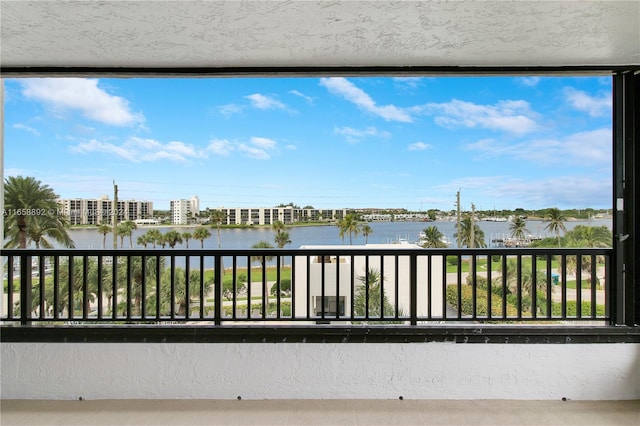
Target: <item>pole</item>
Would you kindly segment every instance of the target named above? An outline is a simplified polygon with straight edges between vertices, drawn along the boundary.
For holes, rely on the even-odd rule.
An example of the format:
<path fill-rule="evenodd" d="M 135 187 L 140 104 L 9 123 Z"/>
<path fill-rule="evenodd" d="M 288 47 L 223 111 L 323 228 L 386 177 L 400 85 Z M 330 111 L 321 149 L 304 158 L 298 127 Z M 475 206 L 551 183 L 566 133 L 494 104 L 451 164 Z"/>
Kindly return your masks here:
<path fill-rule="evenodd" d="M 471 220 L 470 235 L 470 248 L 474 248 L 475 246 L 475 206 L 473 203 L 471 204 L 472 210 Z"/>
<path fill-rule="evenodd" d="M 114 180 L 113 184 L 114 188 L 114 197 L 112 209 L 111 214 L 113 218 L 112 221 L 113 231 L 112 229 L 113 237 L 113 249 L 117 249 L 117 222 L 118 200 L 118 189 L 117 185 Z"/>
<path fill-rule="evenodd" d="M 457 213 L 456 234 L 457 247 L 460 248 L 461 246 L 461 242 L 462 236 L 460 230 L 461 219 L 460 200 L 460 191 L 457 191 L 456 200 Z"/>

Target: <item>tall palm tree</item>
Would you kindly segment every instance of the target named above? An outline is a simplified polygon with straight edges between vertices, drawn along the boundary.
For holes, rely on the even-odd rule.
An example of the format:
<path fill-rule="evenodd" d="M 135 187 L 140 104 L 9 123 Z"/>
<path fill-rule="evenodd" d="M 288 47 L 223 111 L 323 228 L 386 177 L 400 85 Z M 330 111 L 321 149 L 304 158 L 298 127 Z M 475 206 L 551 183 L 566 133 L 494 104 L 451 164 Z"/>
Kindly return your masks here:
<path fill-rule="evenodd" d="M 120 247 L 123 248 L 124 238 L 129 237 L 130 244 L 130 248 L 133 248 L 133 243 L 132 236 L 133 230 L 137 229 L 136 225 L 133 221 L 127 220 L 129 221 L 122 222 L 117 225 L 117 233 L 120 238 Z"/>
<path fill-rule="evenodd" d="M 261 269 L 264 270 L 266 263 L 272 261 L 274 257 L 272 256 L 251 256 L 251 262 L 259 262 L 261 265 Z M 269 242 L 265 241 L 260 241 L 252 246 L 253 249 L 268 249 L 273 247 Z M 269 296 L 270 292 L 267 284 L 263 288 L 263 297 L 267 306 L 264 307 L 265 313 L 269 304 Z M 251 283 L 248 284 L 251 285 Z"/>
<path fill-rule="evenodd" d="M 281 221 L 279 220 L 275 220 L 272 224 L 272 230 L 277 234 L 281 232 L 284 232 L 286 228 L 285 224 Z"/>
<path fill-rule="evenodd" d="M 226 215 L 223 211 L 218 209 L 219 210 L 215 210 L 211 211 L 211 213 L 210 218 L 212 223 L 216 226 L 217 230 L 217 234 L 218 248 L 222 247 L 221 246 L 220 231 L 220 227 L 223 222 L 226 222 Z"/>
<path fill-rule="evenodd" d="M 553 208 L 548 211 L 547 219 L 548 225 L 543 228 L 555 233 L 557 238 L 558 243 L 558 247 L 560 247 L 560 231 L 566 232 L 566 228 L 563 222 L 567 220 L 566 219 L 558 208 Z"/>
<path fill-rule="evenodd" d="M 422 247 L 425 248 L 446 248 L 447 244 L 443 241 L 444 235 L 436 226 L 429 226 L 423 230 L 424 236 Z"/>
<path fill-rule="evenodd" d="M 54 239 L 62 244 L 66 247 L 71 248 L 75 247 L 74 243 L 66 232 L 65 228 L 67 223 L 65 217 L 43 216 L 34 216 L 28 222 L 27 233 L 29 237 L 29 240 L 34 242 L 37 249 L 41 246 L 45 248 L 53 248 L 53 245 L 44 237 L 49 237 Z"/>
<path fill-rule="evenodd" d="M 262 256 L 251 256 L 251 262 L 259 262 L 263 268 L 265 265 L 265 263 L 273 260 L 273 256 L 264 256 L 260 255 Z M 273 248 L 273 246 L 267 241 L 260 241 L 256 243 L 250 248 L 257 249 L 266 249 Z"/>
<path fill-rule="evenodd" d="M 98 227 L 98 233 L 102 234 L 103 235 L 103 239 L 102 248 L 106 248 L 106 235 L 112 231 L 112 226 L 106 223 L 101 223 Z"/>
<path fill-rule="evenodd" d="M 201 244 L 201 248 L 204 248 L 204 240 L 210 237 L 212 235 L 211 234 L 208 229 L 203 226 L 198 226 L 195 230 L 193 236 L 194 239 L 200 240 Z"/>
<path fill-rule="evenodd" d="M 454 237 L 459 241 L 461 245 L 471 248 L 479 247 L 481 248 L 487 246 L 484 238 L 484 233 L 472 217 L 471 215 L 467 214 L 462 219 L 460 223 L 459 234 L 458 232 L 454 233 Z"/>
<path fill-rule="evenodd" d="M 343 239 L 346 233 L 350 234 L 349 235 L 350 245 L 352 245 L 352 237 L 359 235 L 360 230 L 359 224 L 355 215 L 353 214 L 347 214 L 344 219 L 338 222 L 338 226 L 340 229 L 340 235 Z"/>
<path fill-rule="evenodd" d="M 191 233 L 189 232 L 183 232 L 182 234 L 182 238 L 183 238 L 186 244 L 186 247 L 188 250 L 189 246 L 189 239 L 191 239 L 193 237 Z"/>
<path fill-rule="evenodd" d="M 509 227 L 511 233 L 511 237 L 521 240 L 523 240 L 529 231 L 526 227 L 526 220 L 521 216 L 516 216 L 513 220 Z"/>
<path fill-rule="evenodd" d="M 175 230 L 171 230 L 166 233 L 165 232 L 164 239 L 165 239 L 167 244 L 173 249 L 174 248 L 176 244 L 180 243 L 181 244 L 183 242 L 181 234 L 177 231 Z"/>
<path fill-rule="evenodd" d="M 152 230 L 147 231 L 145 235 L 147 235 L 150 243 L 153 244 L 153 248 L 155 249 L 157 244 L 161 244 L 162 240 L 162 235 L 160 231 L 156 229 L 152 229 Z"/>
<path fill-rule="evenodd" d="M 166 269 L 162 272 L 161 281 L 161 309 L 163 314 L 169 315 L 171 311 L 171 303 L 177 305 L 176 315 L 181 316 L 185 316 L 191 302 L 199 300 L 200 290 L 200 271 L 194 270 L 190 271 L 188 283 L 189 287 L 189 300 L 187 300 L 186 293 L 186 273 L 184 269 L 175 267 L 173 281 L 173 288 L 172 290 L 171 269 Z M 211 290 L 213 286 L 213 279 L 204 281 L 204 293 L 208 294 Z M 173 289 L 174 300 L 170 300 Z"/>
<path fill-rule="evenodd" d="M 54 224 L 58 230 L 57 234 L 65 240 L 69 238 L 65 228 L 65 224 L 61 221 L 61 217 L 58 213 L 57 196 L 53 189 L 32 177 L 6 177 L 4 188 L 4 211 L 8 213 L 4 219 L 4 234 L 8 240 L 6 247 L 27 248 L 27 232 L 28 224 L 35 216 L 50 216 L 52 220 L 49 224 Z"/>
<path fill-rule="evenodd" d="M 291 243 L 290 237 L 288 232 L 279 232 L 275 237 L 275 242 L 278 248 L 284 248 L 284 246 Z"/>
<path fill-rule="evenodd" d="M 386 294 L 382 294 L 382 282 L 387 279 L 376 269 L 368 269 L 365 276 L 358 276 L 357 279 L 360 283 L 355 293 L 354 302 L 354 314 L 358 316 L 367 316 L 374 317 L 391 316 L 395 314 L 395 308 L 390 302 Z"/>
<path fill-rule="evenodd" d="M 146 250 L 147 246 L 147 245 L 152 243 L 152 241 L 147 233 L 144 234 L 139 236 L 138 237 L 136 241 L 138 245 L 142 245 Z"/>
<path fill-rule="evenodd" d="M 373 233 L 373 229 L 367 224 L 363 224 L 360 229 L 362 233 L 365 238 L 365 244 L 368 244 L 368 236 L 372 234 Z"/>

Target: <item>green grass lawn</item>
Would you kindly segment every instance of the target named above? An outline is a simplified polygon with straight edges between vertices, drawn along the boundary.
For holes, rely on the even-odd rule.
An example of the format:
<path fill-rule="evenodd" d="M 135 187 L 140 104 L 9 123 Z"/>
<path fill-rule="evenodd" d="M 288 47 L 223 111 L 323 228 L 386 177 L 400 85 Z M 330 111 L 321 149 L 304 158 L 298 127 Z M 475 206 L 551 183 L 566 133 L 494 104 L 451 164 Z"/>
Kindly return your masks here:
<path fill-rule="evenodd" d="M 576 289 L 577 287 L 577 281 L 575 280 L 567 280 L 566 285 L 567 288 L 572 289 Z M 585 279 L 583 280 L 582 281 L 582 289 L 591 289 L 591 279 Z M 602 290 L 604 289 L 601 285 L 597 285 L 596 288 L 598 290 Z"/>

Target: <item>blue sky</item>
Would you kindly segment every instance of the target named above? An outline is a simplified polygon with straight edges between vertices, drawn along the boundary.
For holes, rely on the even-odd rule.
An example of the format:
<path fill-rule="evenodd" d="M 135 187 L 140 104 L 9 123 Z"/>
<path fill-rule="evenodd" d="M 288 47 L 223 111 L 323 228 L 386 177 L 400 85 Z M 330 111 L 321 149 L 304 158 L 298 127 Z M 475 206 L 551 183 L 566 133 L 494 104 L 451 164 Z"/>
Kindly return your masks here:
<path fill-rule="evenodd" d="M 153 200 L 155 209 L 168 209 L 169 200 L 199 195 L 201 207 L 267 207 L 290 202 L 322 208 L 406 208 L 410 210 L 454 209 L 456 191 L 461 190 L 462 208 L 495 209 L 580 208 L 612 208 L 611 77 L 378 77 L 166 79 L 33 79 L 5 80 L 4 175 L 33 176 L 52 187 L 62 198 L 112 196 L 112 181 L 118 183 L 120 199 Z"/>

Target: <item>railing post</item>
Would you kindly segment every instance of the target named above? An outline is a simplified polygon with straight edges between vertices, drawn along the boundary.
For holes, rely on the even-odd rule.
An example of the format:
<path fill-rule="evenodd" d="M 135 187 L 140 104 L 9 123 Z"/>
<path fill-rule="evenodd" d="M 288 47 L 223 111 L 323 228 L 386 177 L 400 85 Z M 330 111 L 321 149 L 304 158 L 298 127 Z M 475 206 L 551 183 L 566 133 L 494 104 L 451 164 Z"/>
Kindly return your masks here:
<path fill-rule="evenodd" d="M 223 287 L 222 283 L 223 279 L 223 262 L 222 255 L 217 254 L 214 259 L 215 264 L 214 285 L 214 321 L 215 325 L 221 325 L 221 321 L 223 316 Z M 249 310 L 251 301 L 249 299 Z"/>
<path fill-rule="evenodd" d="M 414 326 L 417 325 L 417 254 L 411 254 L 410 257 L 410 324 Z"/>
<path fill-rule="evenodd" d="M 20 258 L 20 312 L 21 324 L 22 326 L 31 325 L 30 318 L 31 320 L 32 292 L 32 272 L 31 268 L 32 262 L 32 256 L 26 255 L 22 255 Z"/>

